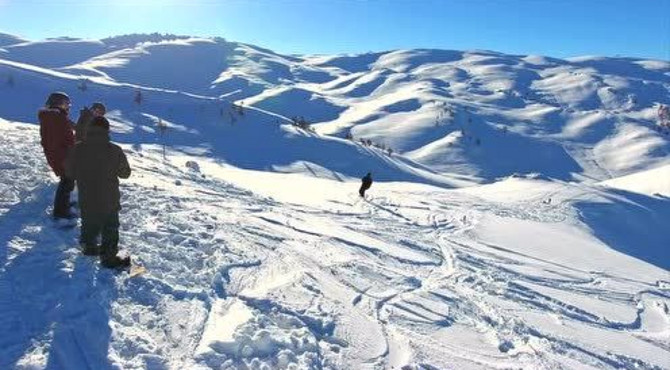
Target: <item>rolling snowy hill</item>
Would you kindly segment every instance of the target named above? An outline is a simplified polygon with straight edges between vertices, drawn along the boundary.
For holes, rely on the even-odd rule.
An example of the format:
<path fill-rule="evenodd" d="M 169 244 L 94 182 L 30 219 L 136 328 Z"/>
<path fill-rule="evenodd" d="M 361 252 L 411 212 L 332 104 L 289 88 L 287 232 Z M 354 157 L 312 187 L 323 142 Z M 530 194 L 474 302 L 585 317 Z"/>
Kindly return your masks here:
<path fill-rule="evenodd" d="M 481 51 L 408 50 L 337 56 L 284 56 L 259 47 L 224 40 L 155 35 L 130 35 L 101 40 L 56 39 L 33 42 L 0 33 L 0 311 L 0 368 L 36 369 L 238 369 L 449 369 L 453 368 L 670 369 L 670 235 L 664 231 L 670 217 L 670 137 L 656 130 L 658 104 L 670 104 L 670 61 L 588 57 L 567 60 Z M 108 105 L 113 140 L 121 144 L 134 170 L 131 179 L 122 182 L 121 243 L 149 272 L 135 278 L 101 269 L 96 261 L 78 252 L 77 231 L 53 228 L 49 215 L 55 183 L 40 149 L 36 110 L 53 90 L 65 90 L 73 97 L 73 111 L 100 99 Z M 376 181 L 365 200 L 356 195 L 360 176 L 371 170 Z M 311 122 L 313 130 L 300 129 L 290 123 L 295 116 Z M 363 138 L 385 148 L 361 144 Z"/>
<path fill-rule="evenodd" d="M 109 96 L 103 86 L 123 86 L 146 89 L 148 102 L 167 105 L 190 104 L 183 94 L 207 97 L 202 104 L 213 101 L 240 102 L 289 118 L 300 115 L 315 126 L 317 133 L 344 138 L 348 133 L 355 139 L 367 139 L 441 173 L 455 173 L 486 182 L 516 173 L 541 173 L 556 179 L 571 180 L 576 176 L 604 180 L 668 164 L 670 148 L 667 137 L 656 131 L 658 104 L 670 104 L 670 63 L 666 61 L 588 57 L 563 60 L 537 56 L 517 56 L 485 51 L 406 50 L 356 56 L 314 57 L 283 56 L 265 49 L 224 40 L 134 35 L 97 41 L 61 39 L 5 45 L 2 59 L 23 64 L 3 62 L 0 73 L 4 80 L 11 76 L 15 84 L 35 87 L 27 91 L 35 103 L 4 108 L 7 119 L 32 120 L 34 108 L 54 83 L 40 82 L 53 71 L 76 80 L 88 79 L 94 82 L 86 92 L 77 95 L 78 101 Z M 189 126 L 219 119 L 215 108 L 200 115 L 189 112 L 184 118 Z M 44 73 L 25 75 L 32 66 L 48 68 Z M 169 107 L 161 106 L 153 114 L 157 116 L 165 115 Z M 163 97 L 165 91 L 179 92 L 174 98 Z M 124 90 L 125 102 L 130 102 L 132 93 Z M 9 89 L 1 89 L 0 94 L 16 93 Z"/>

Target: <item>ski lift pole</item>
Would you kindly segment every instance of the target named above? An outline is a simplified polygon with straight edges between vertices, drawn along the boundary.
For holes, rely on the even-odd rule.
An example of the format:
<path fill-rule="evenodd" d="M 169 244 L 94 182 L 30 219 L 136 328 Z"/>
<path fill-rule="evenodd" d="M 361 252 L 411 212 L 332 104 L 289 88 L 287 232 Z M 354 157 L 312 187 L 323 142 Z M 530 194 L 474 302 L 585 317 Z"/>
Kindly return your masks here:
<path fill-rule="evenodd" d="M 159 117 L 158 124 L 161 137 L 162 147 L 163 159 L 166 160 L 166 142 L 165 135 L 167 128 L 167 126 Z"/>

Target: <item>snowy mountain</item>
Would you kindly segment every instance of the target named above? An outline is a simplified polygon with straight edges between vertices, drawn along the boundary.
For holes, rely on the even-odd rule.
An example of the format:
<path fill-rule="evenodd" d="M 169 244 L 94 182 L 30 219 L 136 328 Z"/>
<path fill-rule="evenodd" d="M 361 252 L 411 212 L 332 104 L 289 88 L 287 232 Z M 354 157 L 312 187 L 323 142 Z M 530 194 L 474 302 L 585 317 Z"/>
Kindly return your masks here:
<path fill-rule="evenodd" d="M 0 270 L 0 368 L 104 369 L 305 368 L 359 369 L 536 368 L 564 369 L 587 368 L 670 368 L 670 236 L 664 231 L 670 216 L 670 137 L 657 128 L 659 104 L 670 104 L 670 61 L 588 57 L 565 60 L 482 51 L 409 50 L 334 56 L 286 56 L 259 47 L 225 40 L 168 35 L 128 35 L 101 40 L 55 39 L 33 42 L 0 33 Z M 77 249 L 77 230 L 54 229 L 48 217 L 55 185 L 40 148 L 36 111 L 53 90 L 67 91 L 73 98 L 73 111 L 100 99 L 108 106 L 113 139 L 123 146 L 134 172 L 122 185 L 121 244 L 149 272 L 134 278 L 104 270 Z M 359 178 L 370 170 L 376 180 L 366 200 L 357 197 Z M 312 125 L 308 130 L 290 122 L 304 120 Z"/>
<path fill-rule="evenodd" d="M 666 61 L 588 57 L 563 60 L 537 56 L 515 56 L 486 51 L 405 50 L 355 56 L 313 57 L 282 56 L 269 50 L 219 39 L 200 39 L 166 35 L 130 36 L 100 40 L 55 39 L 37 42 L 22 42 L 4 47 L 3 59 L 19 63 L 10 68 L 4 62 L 2 75 L 12 75 L 16 83 L 31 84 L 39 75 L 22 78 L 25 64 L 44 68 L 67 75 L 71 79 L 88 79 L 98 84 L 150 89 L 160 96 L 167 90 L 209 98 L 202 101 L 237 101 L 289 118 L 300 115 L 314 125 L 317 132 L 324 135 L 372 140 L 438 172 L 467 176 L 478 182 L 487 182 L 516 173 L 540 173 L 563 180 L 587 177 L 604 180 L 668 164 L 670 147 L 666 136 L 656 131 L 658 104 L 670 104 L 670 63 Z M 8 119 L 32 120 L 34 106 L 16 107 L 12 104 Z M 151 97 L 147 98 L 167 105 L 182 104 L 181 98 Z M 87 91 L 81 98 L 105 96 L 103 92 Z M 155 107 L 154 115 L 163 116 L 168 107 Z M 198 66 L 184 72 L 185 66 Z M 211 113 L 206 120 L 217 119 Z"/>

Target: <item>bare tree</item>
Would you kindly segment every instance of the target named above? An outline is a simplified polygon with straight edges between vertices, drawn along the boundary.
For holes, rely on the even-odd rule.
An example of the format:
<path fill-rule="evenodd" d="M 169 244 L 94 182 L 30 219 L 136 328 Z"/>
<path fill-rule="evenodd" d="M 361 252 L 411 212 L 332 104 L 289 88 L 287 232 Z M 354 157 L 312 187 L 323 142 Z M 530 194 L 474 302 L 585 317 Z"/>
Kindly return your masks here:
<path fill-rule="evenodd" d="M 168 128 L 167 123 L 163 122 L 161 118 L 159 118 L 157 122 L 157 126 L 161 137 L 163 153 L 163 159 L 166 159 L 166 139 L 165 139 Z"/>
<path fill-rule="evenodd" d="M 658 109 L 658 125 L 662 128 L 670 128 L 670 109 L 667 105 L 661 104 Z"/>
<path fill-rule="evenodd" d="M 134 101 L 137 105 L 141 105 L 141 102 L 142 104 L 144 98 L 143 97 L 142 93 L 140 90 L 136 90 L 135 94 Z"/>

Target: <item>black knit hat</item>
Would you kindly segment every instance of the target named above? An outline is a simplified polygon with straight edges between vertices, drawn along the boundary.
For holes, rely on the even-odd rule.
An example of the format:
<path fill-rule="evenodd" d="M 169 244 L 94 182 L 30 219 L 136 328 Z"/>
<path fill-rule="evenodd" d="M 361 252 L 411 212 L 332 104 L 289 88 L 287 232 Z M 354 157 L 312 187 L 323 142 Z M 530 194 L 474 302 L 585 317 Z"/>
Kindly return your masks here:
<path fill-rule="evenodd" d="M 49 95 L 49 96 L 45 104 L 46 106 L 51 107 L 56 107 L 64 103 L 69 102 L 71 101 L 69 97 L 66 93 L 62 92 L 54 92 Z"/>
<path fill-rule="evenodd" d="M 104 115 L 105 112 L 106 114 L 106 107 L 103 103 L 99 102 L 94 102 L 91 107 L 91 109 L 98 109 L 102 111 Z"/>
<path fill-rule="evenodd" d="M 106 130 L 109 130 L 110 126 L 109 122 L 106 118 L 101 116 L 102 117 L 98 117 L 94 118 L 92 122 L 91 121 L 91 126 L 95 126 L 103 128 Z"/>

